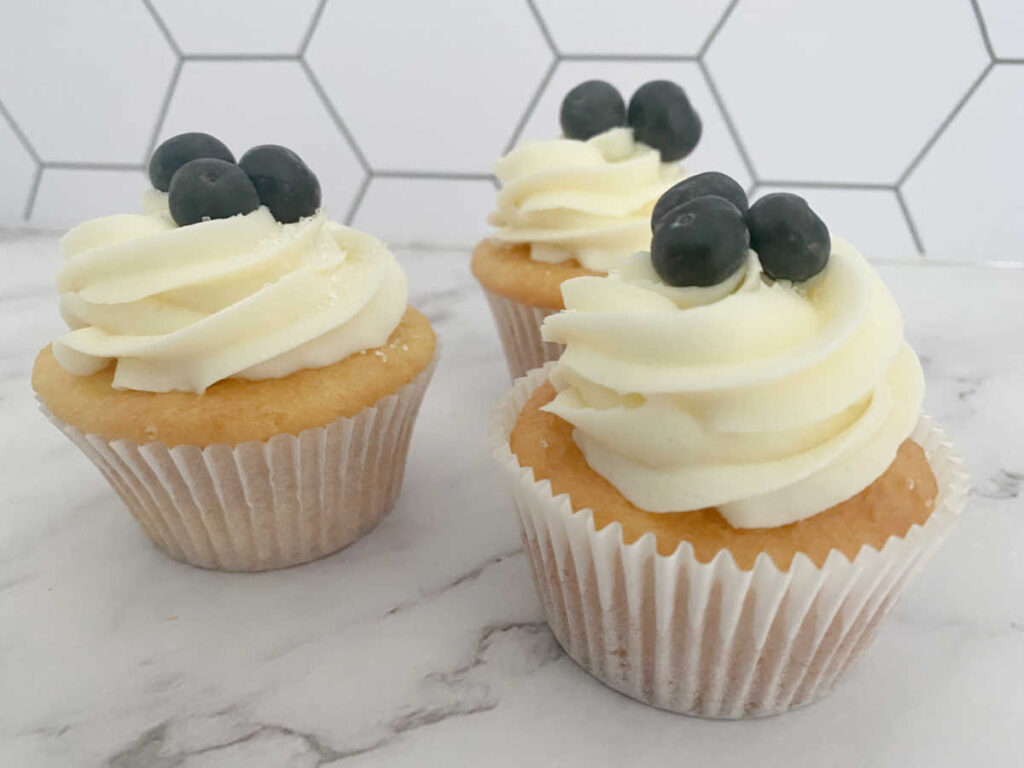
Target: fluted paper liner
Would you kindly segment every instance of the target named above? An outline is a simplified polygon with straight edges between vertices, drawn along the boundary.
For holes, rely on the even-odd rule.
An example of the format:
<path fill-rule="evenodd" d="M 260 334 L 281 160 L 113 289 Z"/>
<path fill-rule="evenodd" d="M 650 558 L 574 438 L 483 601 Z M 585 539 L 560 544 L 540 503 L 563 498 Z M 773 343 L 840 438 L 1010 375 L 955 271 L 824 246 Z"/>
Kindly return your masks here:
<path fill-rule="evenodd" d="M 522 376 L 528 371 L 558 359 L 564 349 L 564 345 L 543 341 L 541 335 L 541 325 L 546 317 L 556 313 L 560 310 L 532 306 L 508 298 L 488 290 L 484 290 L 495 321 L 509 370 L 513 380 Z"/>
<path fill-rule="evenodd" d="M 551 363 L 516 382 L 491 416 L 491 438 L 496 460 L 508 472 L 534 578 L 550 626 L 563 648 L 578 664 L 608 686 L 650 705 L 695 716 L 733 719 L 778 714 L 808 704 L 829 693 L 837 679 L 868 646 L 905 585 L 950 530 L 963 505 L 967 493 L 966 474 L 940 429 L 924 416 L 912 437 L 923 447 L 940 488 L 934 510 L 924 525 L 914 525 L 904 537 L 891 537 L 880 551 L 866 545 L 852 562 L 834 550 L 821 568 L 799 552 L 788 571 L 781 572 L 767 555 L 760 554 L 751 570 L 741 570 L 726 550 L 707 563 L 697 561 L 691 544 L 683 543 L 672 556 L 658 555 L 653 533 L 626 545 L 618 522 L 596 531 L 591 510 L 573 512 L 567 495 L 553 496 L 549 481 L 536 482 L 531 469 L 521 467 L 508 443 L 517 416 L 534 390 L 546 380 Z"/>
<path fill-rule="evenodd" d="M 153 542 L 171 557 L 200 567 L 229 571 L 263 571 L 301 564 L 336 552 L 372 530 L 390 511 L 399 493 L 415 418 L 439 355 L 439 350 L 426 368 L 401 389 L 349 418 L 340 418 L 322 427 L 232 446 L 224 444 L 202 447 L 187 445 L 169 447 L 161 443 L 140 444 L 126 439 L 113 440 L 81 431 L 57 418 L 41 403 L 42 412 L 89 457 L 100 470 Z"/>

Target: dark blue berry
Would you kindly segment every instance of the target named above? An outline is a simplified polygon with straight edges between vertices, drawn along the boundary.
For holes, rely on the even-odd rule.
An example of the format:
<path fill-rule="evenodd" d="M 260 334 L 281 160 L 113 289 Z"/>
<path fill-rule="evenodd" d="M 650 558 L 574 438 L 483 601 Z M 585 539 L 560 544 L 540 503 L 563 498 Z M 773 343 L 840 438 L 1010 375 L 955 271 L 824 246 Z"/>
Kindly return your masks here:
<path fill-rule="evenodd" d="M 626 125 L 626 110 L 624 100 L 616 88 L 607 82 L 599 80 L 590 80 L 575 86 L 564 98 L 561 106 L 560 117 L 561 126 L 565 137 L 573 139 L 586 140 L 611 128 Z"/>
<path fill-rule="evenodd" d="M 654 268 L 665 283 L 672 286 L 711 286 L 722 282 L 740 268 L 746 259 L 749 246 L 749 238 L 743 215 L 733 203 L 721 197 L 704 195 L 674 208 L 663 217 L 653 235 L 651 253 Z"/>
<path fill-rule="evenodd" d="M 153 153 L 148 168 L 149 177 L 154 187 L 161 191 L 168 191 L 173 176 L 180 167 L 189 161 L 202 158 L 214 158 L 234 164 L 235 159 L 232 153 L 221 141 L 206 133 L 192 132 L 177 135 L 166 140 Z"/>
<path fill-rule="evenodd" d="M 701 136 L 702 124 L 699 116 L 693 108 L 684 90 L 678 85 L 669 81 L 659 80 L 646 83 L 636 91 L 630 101 L 628 111 L 628 123 L 633 127 L 635 139 L 660 151 L 663 162 L 671 162 L 687 156 L 697 144 Z"/>
<path fill-rule="evenodd" d="M 318 179 L 296 153 L 282 146 L 269 144 L 255 147 L 246 152 L 239 161 L 240 166 L 254 184 L 261 203 L 267 206 L 276 220 L 283 223 L 291 223 L 313 214 L 319 209 L 321 201 L 321 191 Z"/>
<path fill-rule="evenodd" d="M 243 170 L 232 162 L 209 158 L 201 158 L 186 163 L 179 168 L 172 178 L 169 191 L 169 208 L 174 221 L 182 227 L 209 219 L 220 219 L 251 212 L 257 209 L 260 203 L 255 187 Z"/>
<path fill-rule="evenodd" d="M 831 248 L 830 235 L 827 227 L 802 197 L 789 193 L 775 193 L 766 195 L 755 202 L 746 215 L 752 249 L 756 251 L 764 271 L 769 277 L 779 280 L 804 281 L 822 271 L 827 264 Z"/>
<path fill-rule="evenodd" d="M 660 219 L 673 208 L 702 196 L 717 196 L 729 200 L 744 214 L 748 209 L 748 201 L 744 190 L 734 179 L 722 173 L 712 171 L 699 174 L 686 178 L 669 189 L 659 198 L 652 212 L 651 223 L 652 232 L 656 227 Z"/>

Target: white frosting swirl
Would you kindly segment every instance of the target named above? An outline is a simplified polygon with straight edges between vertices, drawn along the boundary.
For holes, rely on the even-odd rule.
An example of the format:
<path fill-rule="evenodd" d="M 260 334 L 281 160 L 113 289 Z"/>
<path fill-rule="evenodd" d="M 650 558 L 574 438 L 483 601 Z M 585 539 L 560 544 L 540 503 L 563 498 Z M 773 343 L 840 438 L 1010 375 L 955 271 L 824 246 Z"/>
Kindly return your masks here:
<path fill-rule="evenodd" d="M 73 330 L 54 341 L 54 354 L 62 366 L 74 373 L 87 376 L 116 361 L 113 387 L 156 392 L 179 390 L 201 393 L 214 382 L 230 377 L 260 379 L 284 377 L 300 369 L 323 367 L 359 351 L 383 345 L 400 321 L 407 307 L 406 276 L 391 253 L 375 238 L 329 221 L 320 213 L 292 224 L 279 224 L 264 206 L 249 214 L 177 227 L 166 212 L 166 195 L 153 194 L 144 201 L 145 215 L 114 215 L 88 221 L 71 230 L 60 243 L 66 260 L 58 276 L 62 315 Z"/>
<path fill-rule="evenodd" d="M 606 478 L 632 503 L 651 512 L 686 511 L 715 506 L 734 528 L 774 527 L 807 518 L 860 492 L 884 472 L 918 421 L 924 385 L 919 360 L 904 340 L 902 318 L 889 291 L 861 254 L 835 237 L 830 262 L 822 274 L 803 285 L 765 280 L 753 253 L 745 268 L 724 284 L 708 288 L 672 288 L 659 281 L 647 254 L 638 254 L 607 278 L 581 277 L 562 283 L 566 310 L 545 320 L 543 338 L 568 345 L 551 379 L 560 393 L 546 408 L 574 425 L 574 438 L 592 468 Z"/>
<path fill-rule="evenodd" d="M 662 163 L 658 151 L 634 140 L 632 128 L 613 128 L 586 141 L 563 139 L 525 142 L 496 163 L 494 171 L 503 186 L 488 222 L 499 228 L 491 237 L 501 242 L 529 244 L 533 260 L 558 263 L 575 257 L 587 269 L 606 272 L 627 257 L 650 246 L 650 213 L 661 194 L 684 177 L 679 165 Z"/>

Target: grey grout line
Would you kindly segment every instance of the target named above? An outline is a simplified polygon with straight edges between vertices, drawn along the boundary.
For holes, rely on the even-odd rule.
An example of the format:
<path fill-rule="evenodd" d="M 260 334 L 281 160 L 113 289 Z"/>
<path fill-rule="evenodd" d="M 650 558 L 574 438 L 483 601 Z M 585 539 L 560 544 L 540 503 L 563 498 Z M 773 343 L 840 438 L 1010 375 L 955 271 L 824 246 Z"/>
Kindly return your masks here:
<path fill-rule="evenodd" d="M 142 4 L 147 10 L 156 25 L 168 44 L 175 56 L 180 59 L 182 55 L 182 51 L 171 33 L 169 28 L 164 20 L 150 0 L 141 0 Z"/>
<path fill-rule="evenodd" d="M 925 256 L 925 251 L 923 242 L 913 217 L 901 190 L 897 187 L 894 191 L 895 196 L 915 245 L 920 255 Z"/>
<path fill-rule="evenodd" d="M 408 170 L 374 169 L 371 174 L 376 178 L 431 180 L 472 181 L 490 181 L 494 178 L 492 174 L 487 173 L 461 172 L 443 172 Z"/>
<path fill-rule="evenodd" d="M 739 153 L 752 182 L 760 182 L 751 158 L 746 149 L 745 145 L 740 136 L 737 128 L 725 104 L 713 79 L 705 61 L 702 57 L 697 62 L 716 104 L 722 115 L 728 130 Z"/>
<path fill-rule="evenodd" d="M 4 104 L 0 99 L 0 115 L 6 122 L 23 148 L 30 157 L 37 165 L 42 162 L 40 157 L 36 150 Z"/>
<path fill-rule="evenodd" d="M 326 5 L 326 0 L 319 0 L 311 18 L 310 23 L 305 32 L 298 48 L 297 54 L 304 57 L 314 34 L 319 25 L 324 10 Z"/>
<path fill-rule="evenodd" d="M 346 124 L 330 99 L 309 63 L 303 58 L 296 59 L 299 64 L 331 119 L 350 147 L 358 162 L 366 173 L 371 173 L 372 169 L 366 157 Z"/>
<path fill-rule="evenodd" d="M 157 114 L 157 118 L 151 133 L 143 162 L 147 162 L 155 150 L 159 134 L 165 122 L 173 96 L 176 90 L 184 64 L 183 60 L 179 57 L 176 62 L 161 104 Z"/>
<path fill-rule="evenodd" d="M 356 194 L 345 216 L 345 224 L 351 226 L 362 204 L 372 180 L 373 176 L 368 172 L 364 177 Z"/>
<path fill-rule="evenodd" d="M 44 161 L 42 164 L 43 168 L 57 170 L 94 170 L 125 171 L 139 171 L 145 169 L 145 164 L 141 163 L 99 162 L 67 161 Z"/>
<path fill-rule="evenodd" d="M 28 222 L 32 215 L 41 181 L 43 170 L 43 166 L 37 162 L 32 182 L 27 196 L 23 213 L 23 219 Z"/>
<path fill-rule="evenodd" d="M 513 132 L 502 153 L 504 155 L 509 153 L 517 143 L 529 119 L 532 115 L 552 78 L 560 60 L 556 56 L 550 63 L 539 84 L 514 128 Z"/>
<path fill-rule="evenodd" d="M 853 182 L 835 181 L 781 180 L 760 179 L 757 186 L 788 187 L 802 187 L 814 189 L 829 189 L 875 191 L 895 191 L 896 185 L 891 183 Z"/>
<path fill-rule="evenodd" d="M 697 56 L 688 54 L 646 54 L 624 53 L 566 53 L 559 56 L 560 60 L 565 61 L 608 62 L 653 62 L 676 63 L 691 63 L 697 61 Z"/>
<path fill-rule="evenodd" d="M 534 19 L 536 24 L 552 54 L 557 58 L 562 55 L 545 20 L 536 6 L 534 0 L 524 0 L 526 5 Z"/>
<path fill-rule="evenodd" d="M 1024 64 L 1024 58 L 999 58 L 995 59 L 995 64 L 1006 65 L 1015 65 Z"/>
<path fill-rule="evenodd" d="M 995 66 L 994 61 L 990 60 L 935 131 L 897 180 L 896 187 L 901 187 L 918 166 L 933 146 L 943 134 Z"/>
<path fill-rule="evenodd" d="M 697 64 L 718 108 L 750 178 L 750 185 L 751 191 L 756 189 L 759 181 L 756 169 L 741 137 L 738 129 L 713 78 L 706 60 L 706 54 L 738 4 L 739 0 L 731 0 L 708 35 L 698 52 Z"/>
<path fill-rule="evenodd" d="M 276 62 L 295 61 L 299 59 L 299 55 L 295 53 L 241 53 L 233 54 L 203 53 L 194 53 L 192 54 L 183 54 L 181 58 L 185 61 L 208 62 Z"/>
<path fill-rule="evenodd" d="M 722 13 L 715 25 L 710 31 L 697 54 L 698 58 L 703 59 L 712 43 L 717 37 L 720 31 L 738 4 L 739 0 L 732 0 Z"/>
<path fill-rule="evenodd" d="M 985 20 L 981 9 L 978 0 L 970 0 L 971 4 L 982 40 L 990 60 L 994 60 L 997 58 L 993 47 Z"/>

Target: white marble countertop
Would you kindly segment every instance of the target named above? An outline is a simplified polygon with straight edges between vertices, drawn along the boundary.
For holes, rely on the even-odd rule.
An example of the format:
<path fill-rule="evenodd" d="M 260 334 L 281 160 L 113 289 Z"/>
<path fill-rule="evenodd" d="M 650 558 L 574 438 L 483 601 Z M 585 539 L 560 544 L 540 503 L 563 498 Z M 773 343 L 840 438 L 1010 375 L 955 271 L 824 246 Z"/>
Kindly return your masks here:
<path fill-rule="evenodd" d="M 416 428 L 403 493 L 394 512 L 375 532 L 334 557 L 283 572 L 240 576 L 203 571 L 169 560 L 150 544 L 93 466 L 37 412 L 27 379 L 33 356 L 60 328 L 52 282 L 58 259 L 54 235 L 10 232 L 0 235 L 0 411 L 4 436 L 0 449 L 0 765 L 188 768 L 240 766 L 480 766 L 565 765 L 832 766 L 1021 766 L 1024 762 L 1024 513 L 1020 494 L 1024 473 L 1024 269 L 889 264 L 879 267 L 901 304 L 928 378 L 927 409 L 948 429 L 970 466 L 975 487 L 960 525 L 898 607 L 865 657 L 827 700 L 779 718 L 739 723 L 701 721 L 650 709 L 601 686 L 561 653 L 544 622 L 521 549 L 512 508 L 488 456 L 484 428 L 487 412 L 508 381 L 485 299 L 469 276 L 466 252 L 402 252 L 417 306 L 427 312 L 444 341 L 443 358 Z"/>

